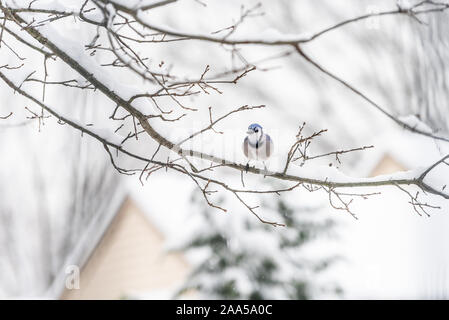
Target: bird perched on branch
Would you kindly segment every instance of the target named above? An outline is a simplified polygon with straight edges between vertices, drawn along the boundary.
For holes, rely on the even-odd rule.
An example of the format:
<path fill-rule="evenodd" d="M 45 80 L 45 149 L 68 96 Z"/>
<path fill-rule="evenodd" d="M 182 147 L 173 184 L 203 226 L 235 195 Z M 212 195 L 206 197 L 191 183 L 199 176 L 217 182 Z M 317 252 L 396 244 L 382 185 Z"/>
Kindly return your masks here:
<path fill-rule="evenodd" d="M 244 140 L 243 145 L 243 151 L 245 155 L 249 160 L 246 166 L 247 172 L 249 168 L 249 163 L 251 160 L 262 161 L 266 170 L 265 160 L 267 160 L 273 153 L 274 145 L 272 140 L 268 134 L 263 133 L 262 127 L 258 124 L 254 123 L 248 127 L 247 136 Z"/>

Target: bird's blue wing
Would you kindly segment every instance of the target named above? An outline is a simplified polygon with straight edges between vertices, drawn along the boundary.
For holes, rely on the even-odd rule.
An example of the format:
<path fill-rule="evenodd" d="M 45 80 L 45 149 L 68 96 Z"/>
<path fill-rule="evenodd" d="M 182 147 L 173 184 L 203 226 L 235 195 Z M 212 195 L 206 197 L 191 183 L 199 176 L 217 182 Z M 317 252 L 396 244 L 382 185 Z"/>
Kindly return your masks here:
<path fill-rule="evenodd" d="M 244 140 L 243 145 L 243 150 L 246 157 L 248 158 L 249 150 L 249 140 L 247 136 Z"/>
<path fill-rule="evenodd" d="M 273 142 L 271 138 L 267 133 L 266 135 L 266 156 L 269 157 L 270 157 L 273 151 L 274 146 L 273 143 Z"/>

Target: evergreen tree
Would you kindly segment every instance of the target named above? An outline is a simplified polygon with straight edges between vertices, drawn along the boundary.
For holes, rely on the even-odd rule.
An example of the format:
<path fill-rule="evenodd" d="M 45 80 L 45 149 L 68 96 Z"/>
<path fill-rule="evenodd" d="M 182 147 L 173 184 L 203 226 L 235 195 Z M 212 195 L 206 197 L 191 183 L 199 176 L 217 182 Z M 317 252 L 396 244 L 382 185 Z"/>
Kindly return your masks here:
<path fill-rule="evenodd" d="M 311 257 L 305 251 L 319 238 L 333 236 L 334 222 L 329 218 L 319 221 L 321 215 L 317 208 L 295 205 L 275 194 L 264 199 L 262 209 L 264 214 L 275 214 L 287 227 L 275 227 L 262 223 L 253 216 L 240 212 L 222 214 L 205 205 L 200 193 L 194 192 L 192 196 L 193 208 L 198 208 L 203 220 L 192 234 L 191 242 L 181 248 L 185 253 L 202 252 L 204 257 L 196 266 L 183 287 L 177 294 L 193 289 L 203 297 L 221 299 L 312 299 L 321 289 L 333 294 L 338 294 L 342 291 L 336 284 L 324 285 L 318 280 L 318 275 L 325 270 L 338 258 L 335 254 L 319 257 Z M 229 202 L 221 199 L 220 205 Z M 299 202 L 296 196 L 295 203 Z"/>

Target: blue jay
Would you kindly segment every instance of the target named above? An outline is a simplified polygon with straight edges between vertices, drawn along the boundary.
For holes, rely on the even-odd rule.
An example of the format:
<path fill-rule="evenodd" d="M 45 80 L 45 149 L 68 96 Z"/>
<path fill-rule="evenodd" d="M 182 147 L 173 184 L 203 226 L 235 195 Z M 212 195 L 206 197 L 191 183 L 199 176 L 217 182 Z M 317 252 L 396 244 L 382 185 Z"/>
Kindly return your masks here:
<path fill-rule="evenodd" d="M 246 166 L 247 171 L 249 167 L 249 161 L 252 160 L 263 161 L 264 166 L 266 171 L 266 166 L 264 161 L 268 159 L 273 153 L 274 145 L 271 138 L 268 134 L 264 134 L 262 127 L 258 124 L 254 123 L 249 126 L 247 132 L 248 136 L 244 139 L 243 146 L 243 151 L 245 155 L 249 160 Z"/>

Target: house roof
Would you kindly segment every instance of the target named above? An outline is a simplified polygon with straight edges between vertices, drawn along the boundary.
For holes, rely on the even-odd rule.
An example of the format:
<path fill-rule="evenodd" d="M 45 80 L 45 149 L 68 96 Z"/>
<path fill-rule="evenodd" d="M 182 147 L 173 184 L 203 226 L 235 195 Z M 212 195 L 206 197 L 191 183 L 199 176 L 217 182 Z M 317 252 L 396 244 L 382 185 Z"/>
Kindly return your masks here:
<path fill-rule="evenodd" d="M 449 153 L 449 146 L 428 137 L 420 135 L 398 127 L 393 127 L 388 130 L 376 135 L 370 142 L 374 145 L 373 149 L 362 153 L 361 157 L 354 169 L 358 176 L 368 177 L 375 167 L 387 154 L 408 170 L 419 167 L 427 167 L 444 155 Z"/>
<path fill-rule="evenodd" d="M 51 299 L 60 297 L 65 288 L 65 281 L 67 276 L 66 267 L 72 265 L 77 265 L 82 269 L 98 245 L 127 198 L 131 198 L 144 213 L 149 222 L 159 231 L 163 234 L 165 239 L 179 239 L 179 230 L 189 222 L 189 211 L 184 209 L 189 207 L 191 189 L 187 188 L 185 183 L 179 183 L 179 176 L 169 173 L 164 173 L 159 175 L 152 175 L 150 179 L 142 186 L 139 180 L 134 177 L 132 178 L 124 177 L 116 192 L 116 194 L 109 203 L 104 215 L 95 217 L 81 236 L 77 244 L 66 260 L 62 269 L 56 277 L 44 296 Z M 176 195 L 176 201 L 171 201 L 169 205 L 166 202 L 166 197 L 160 196 L 165 193 L 171 193 Z M 195 261 L 195 255 L 186 255 L 187 261 Z M 166 245 L 169 247 L 177 244 L 173 242 L 167 241 Z"/>
<path fill-rule="evenodd" d="M 121 186 L 119 186 L 116 194 L 109 203 L 104 215 L 95 217 L 81 236 L 77 244 L 65 261 L 63 269 L 57 274 L 52 284 L 44 295 L 44 297 L 51 298 L 59 298 L 62 294 L 65 288 L 65 283 L 67 275 L 66 270 L 67 266 L 76 265 L 82 268 L 88 260 L 90 256 L 100 241 L 122 205 L 127 195 L 125 189 Z"/>

